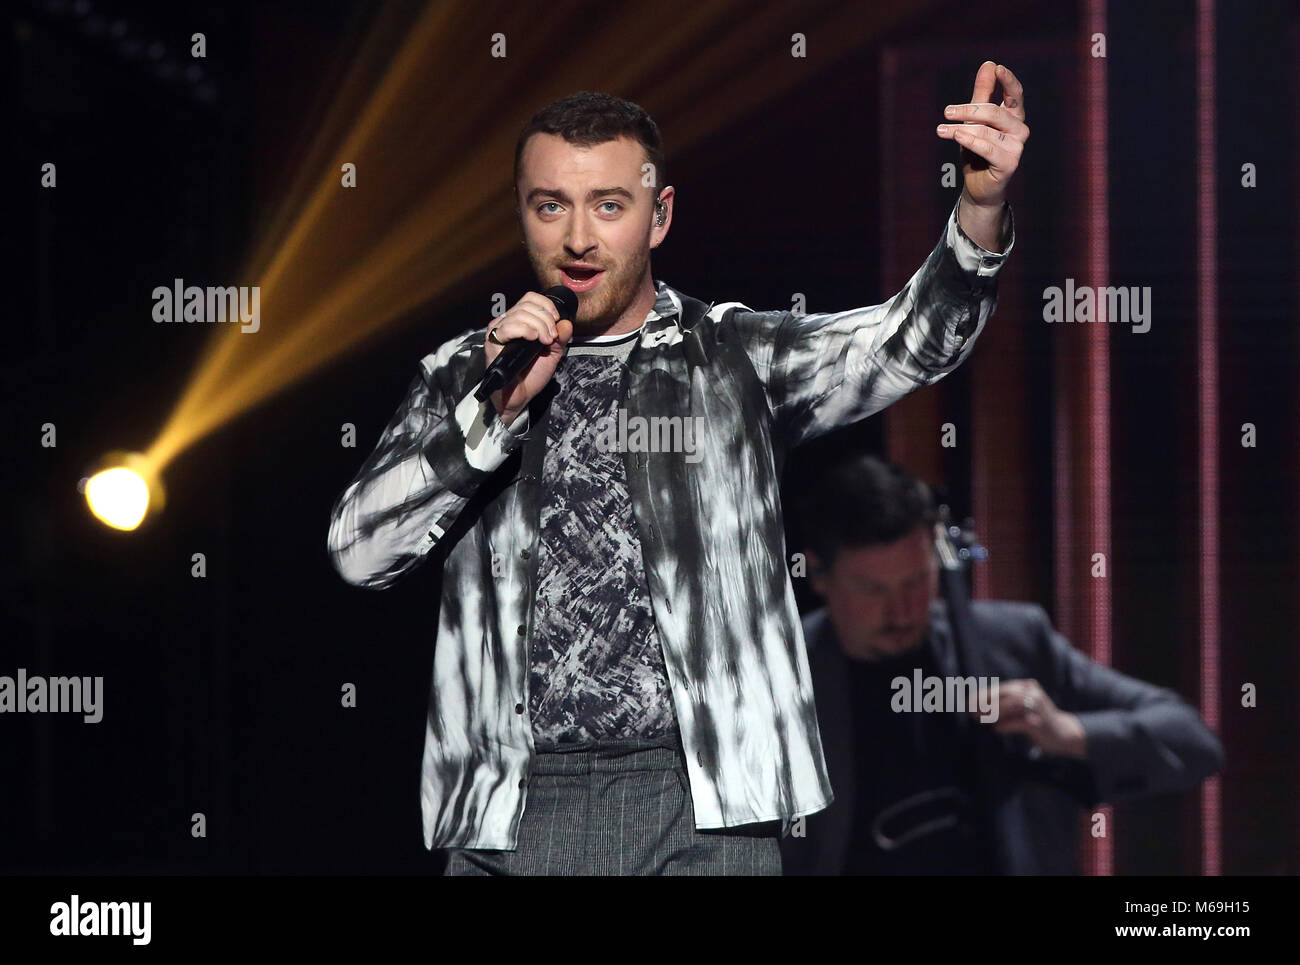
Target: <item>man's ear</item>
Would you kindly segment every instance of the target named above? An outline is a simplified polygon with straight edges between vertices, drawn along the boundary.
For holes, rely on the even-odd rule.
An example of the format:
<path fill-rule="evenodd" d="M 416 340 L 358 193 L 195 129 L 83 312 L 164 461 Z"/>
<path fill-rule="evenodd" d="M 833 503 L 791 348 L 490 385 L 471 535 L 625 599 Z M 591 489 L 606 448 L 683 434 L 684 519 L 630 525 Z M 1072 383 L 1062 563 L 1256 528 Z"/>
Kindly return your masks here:
<path fill-rule="evenodd" d="M 669 185 L 660 191 L 652 205 L 651 234 L 659 237 L 654 237 L 650 245 L 652 249 L 658 247 L 664 239 L 670 226 L 673 213 L 673 202 L 675 195 L 675 188 Z"/>

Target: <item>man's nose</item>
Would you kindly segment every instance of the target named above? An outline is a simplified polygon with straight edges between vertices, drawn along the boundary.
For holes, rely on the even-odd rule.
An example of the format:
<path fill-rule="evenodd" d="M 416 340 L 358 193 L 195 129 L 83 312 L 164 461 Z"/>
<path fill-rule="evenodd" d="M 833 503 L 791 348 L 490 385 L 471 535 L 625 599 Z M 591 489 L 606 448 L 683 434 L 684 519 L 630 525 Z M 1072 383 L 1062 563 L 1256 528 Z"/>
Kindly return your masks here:
<path fill-rule="evenodd" d="M 569 219 L 565 242 L 567 248 L 576 256 L 580 257 L 588 251 L 592 244 L 591 234 L 586 219 L 586 214 L 581 209 L 572 213 Z"/>
<path fill-rule="evenodd" d="M 891 591 L 886 594 L 885 608 L 887 621 L 891 625 L 896 625 L 905 622 L 906 613 L 902 594 Z"/>

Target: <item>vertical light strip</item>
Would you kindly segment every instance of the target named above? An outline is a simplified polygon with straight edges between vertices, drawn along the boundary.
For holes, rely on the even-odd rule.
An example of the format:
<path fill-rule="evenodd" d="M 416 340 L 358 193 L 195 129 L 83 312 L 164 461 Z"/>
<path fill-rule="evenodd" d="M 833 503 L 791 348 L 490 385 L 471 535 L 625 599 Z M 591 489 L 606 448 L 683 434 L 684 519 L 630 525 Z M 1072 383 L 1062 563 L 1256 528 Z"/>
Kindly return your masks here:
<path fill-rule="evenodd" d="M 1198 0 L 1196 30 L 1197 135 L 1198 159 L 1197 264 L 1199 473 L 1198 478 L 1199 511 L 1200 683 L 1200 711 L 1208 727 L 1219 731 L 1220 614 L 1219 579 L 1219 480 L 1217 292 L 1217 225 L 1215 139 L 1215 0 Z M 1202 874 L 1221 875 L 1221 780 L 1215 776 L 1201 785 Z"/>
<path fill-rule="evenodd" d="M 881 145 L 879 154 L 880 172 L 880 234 L 881 265 L 880 282 L 882 290 L 892 290 L 894 273 L 893 268 L 897 254 L 896 236 L 898 231 L 896 199 L 897 194 L 895 153 L 899 150 L 896 128 L 895 102 L 900 55 L 894 46 L 883 46 L 880 57 L 880 82 L 879 129 Z M 885 415 L 883 442 L 885 458 L 901 460 L 901 447 L 899 443 L 901 417 L 896 410 Z"/>
<path fill-rule="evenodd" d="M 1076 584 L 1072 568 L 1075 552 L 1072 512 L 1074 487 L 1072 476 L 1073 466 L 1071 442 L 1074 429 L 1070 396 L 1071 388 L 1068 351 L 1058 345 L 1054 358 L 1053 449 L 1054 584 L 1055 625 L 1067 639 L 1076 640 L 1081 629 L 1074 613 L 1074 588 Z"/>
<path fill-rule="evenodd" d="M 1098 299 L 1096 325 L 1078 334 L 1087 340 L 1086 363 L 1083 381 L 1086 407 L 1087 487 L 1084 499 L 1087 545 L 1083 548 L 1089 559 L 1099 552 L 1106 562 L 1106 577 L 1083 580 L 1088 648 L 1091 658 L 1104 666 L 1111 665 L 1111 606 L 1110 581 L 1115 578 L 1110 529 L 1111 504 L 1109 323 L 1105 305 Z M 1088 283 L 1096 288 L 1109 285 L 1108 148 L 1109 121 L 1106 58 L 1091 56 L 1091 38 L 1107 31 L 1107 0 L 1087 0 L 1087 57 L 1084 70 L 1085 153 L 1084 164 L 1085 194 L 1087 198 L 1085 260 Z M 1113 875 L 1115 826 L 1111 809 L 1106 809 L 1106 836 L 1092 839 L 1084 871 L 1096 875 Z"/>
<path fill-rule="evenodd" d="M 881 50 L 880 111 L 879 135 L 881 140 L 880 161 L 880 222 L 883 229 L 880 233 L 882 260 L 881 283 L 882 291 L 893 286 L 893 267 L 897 253 L 895 239 L 898 229 L 896 199 L 897 166 L 894 159 L 897 146 L 895 101 L 899 63 L 899 54 L 893 46 L 886 46 Z M 893 457 L 891 433 L 892 420 L 886 418 L 886 454 Z"/>

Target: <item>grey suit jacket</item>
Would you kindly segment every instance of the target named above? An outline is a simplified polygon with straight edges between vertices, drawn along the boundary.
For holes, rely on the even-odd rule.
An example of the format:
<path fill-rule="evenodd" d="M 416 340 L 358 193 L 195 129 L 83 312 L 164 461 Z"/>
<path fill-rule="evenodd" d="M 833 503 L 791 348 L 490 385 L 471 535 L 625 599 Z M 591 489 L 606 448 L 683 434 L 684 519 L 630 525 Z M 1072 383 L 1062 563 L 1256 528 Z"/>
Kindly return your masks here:
<path fill-rule="evenodd" d="M 1172 691 L 1139 681 L 1090 660 L 1053 629 L 1046 613 L 1035 604 L 978 600 L 972 605 L 973 666 L 960 667 L 945 602 L 934 601 L 927 640 L 943 675 L 989 675 L 1004 680 L 1033 677 L 1060 708 L 1078 716 L 1086 732 L 1086 762 L 1037 754 L 1024 738 L 994 734 L 985 724 L 980 737 L 985 743 L 981 774 L 1000 871 L 1007 874 L 1077 874 L 1076 839 L 1079 809 L 1148 794 L 1191 788 L 1223 768 L 1222 744 L 1200 719 L 1196 711 Z M 836 800 L 823 812 L 806 819 L 805 837 L 787 836 L 782 841 L 783 868 L 789 875 L 842 874 L 855 807 L 853 730 L 845 658 L 825 609 L 809 614 L 803 621 L 825 758 Z"/>

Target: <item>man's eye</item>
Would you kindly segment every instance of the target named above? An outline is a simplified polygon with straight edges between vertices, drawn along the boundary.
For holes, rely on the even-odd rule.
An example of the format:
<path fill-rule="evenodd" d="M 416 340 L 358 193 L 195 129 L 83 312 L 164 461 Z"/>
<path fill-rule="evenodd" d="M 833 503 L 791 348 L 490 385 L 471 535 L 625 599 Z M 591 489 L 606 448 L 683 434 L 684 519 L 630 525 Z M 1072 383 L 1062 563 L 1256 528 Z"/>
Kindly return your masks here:
<path fill-rule="evenodd" d="M 600 207 L 604 207 L 608 205 L 613 206 L 614 210 L 606 213 L 614 213 L 618 210 L 621 210 L 622 205 L 617 202 L 611 201 L 606 201 L 601 203 Z"/>
<path fill-rule="evenodd" d="M 545 213 L 553 213 L 545 211 L 546 208 L 553 205 L 559 207 L 558 202 L 545 202 L 539 206 L 539 210 L 543 211 Z"/>

